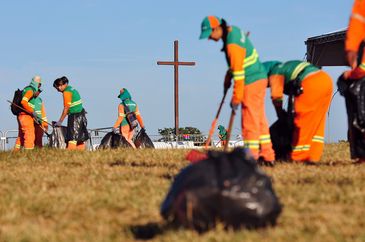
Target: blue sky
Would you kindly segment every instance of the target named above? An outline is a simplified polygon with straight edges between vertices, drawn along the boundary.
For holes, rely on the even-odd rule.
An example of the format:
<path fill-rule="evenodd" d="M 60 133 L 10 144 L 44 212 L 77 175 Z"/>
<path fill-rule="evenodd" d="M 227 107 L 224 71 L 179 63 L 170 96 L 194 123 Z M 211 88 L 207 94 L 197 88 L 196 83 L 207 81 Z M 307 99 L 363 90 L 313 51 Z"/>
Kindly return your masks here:
<path fill-rule="evenodd" d="M 206 15 L 215 15 L 224 17 L 228 23 L 250 32 L 250 38 L 258 51 L 261 61 L 303 59 L 306 51 L 304 41 L 309 37 L 345 28 L 348 22 L 352 1 L 309 0 L 245 1 L 240 0 L 228 1 L 172 1 L 162 0 L 158 1 L 76 0 L 55 1 L 51 0 L 0 0 L 0 25 L 1 29 L 0 50 L 0 130 L 16 129 L 17 125 L 15 117 L 11 113 L 6 99 L 11 99 L 15 89 L 25 87 L 33 76 L 37 74 L 41 75 L 45 81 L 42 96 L 45 103 L 49 120 L 58 120 L 62 109 L 62 96 L 51 85 L 56 78 L 64 75 L 68 77 L 71 85 L 79 91 L 84 101 L 85 108 L 88 112 L 89 128 L 98 128 L 112 126 L 117 118 L 118 94 L 120 87 L 127 87 L 140 108 L 147 130 L 151 134 L 157 134 L 157 128 L 174 127 L 173 94 L 173 67 L 157 66 L 156 60 L 173 60 L 173 40 L 179 40 L 180 61 L 196 61 L 196 67 L 180 67 L 180 126 L 193 126 L 207 132 L 216 113 L 222 94 L 223 79 L 226 68 L 224 56 L 220 51 L 221 43 L 199 40 L 200 23 Z M 331 142 L 346 138 L 346 112 L 343 98 L 337 94 L 333 100 L 327 130 L 327 139 Z M 227 126 L 229 117 L 229 99 L 227 99 L 219 122 Z M 269 98 L 265 104 L 270 124 L 276 119 Z M 345 67 L 325 68 L 335 80 Z M 238 117 L 235 121 L 235 132 L 239 134 L 240 120 Z"/>

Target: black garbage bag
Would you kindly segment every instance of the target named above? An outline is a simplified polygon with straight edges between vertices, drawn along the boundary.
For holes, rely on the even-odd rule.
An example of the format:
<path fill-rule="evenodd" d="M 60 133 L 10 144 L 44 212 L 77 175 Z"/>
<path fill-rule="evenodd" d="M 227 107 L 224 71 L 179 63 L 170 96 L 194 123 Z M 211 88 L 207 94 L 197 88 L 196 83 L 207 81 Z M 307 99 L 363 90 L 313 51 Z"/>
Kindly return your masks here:
<path fill-rule="evenodd" d="M 87 122 L 86 113 L 84 109 L 79 113 L 73 114 L 68 114 L 67 133 L 66 140 L 67 142 L 73 140 L 80 142 L 84 142 L 90 138 L 87 128 Z"/>
<path fill-rule="evenodd" d="M 285 160 L 290 158 L 290 154 L 292 150 L 292 140 L 294 129 L 293 118 L 286 112 L 284 112 L 282 116 L 270 126 L 270 135 L 272 143 L 273 148 L 275 153 L 275 159 L 278 160 L 282 159 Z"/>
<path fill-rule="evenodd" d="M 281 212 L 282 207 L 272 187 L 271 180 L 258 166 L 256 161 L 249 155 L 247 150 L 241 148 L 237 148 L 230 153 L 215 151 L 209 152 L 207 159 L 188 166 L 181 171 L 176 177 L 163 203 L 162 203 L 160 212 L 163 218 L 175 225 L 193 228 L 201 233 L 216 226 L 216 221 L 221 221 L 227 228 L 231 227 L 235 229 L 242 227 L 253 228 L 263 227 L 269 225 L 275 225 L 277 218 Z"/>
<path fill-rule="evenodd" d="M 62 149 L 66 149 L 67 145 L 66 141 L 67 127 L 63 126 L 59 126 L 61 127 L 53 127 L 53 131 L 49 138 L 49 147 Z"/>
<path fill-rule="evenodd" d="M 342 74 L 338 79 L 337 83 L 340 94 L 344 96 L 346 105 L 348 124 L 348 140 L 350 144 L 350 151 L 352 159 L 361 158 L 365 157 L 365 78 L 358 80 L 345 80 Z"/>
<path fill-rule="evenodd" d="M 141 129 L 137 135 L 135 139 L 134 143 L 137 149 L 138 148 L 155 148 L 153 143 L 152 141 L 147 134 L 145 130 L 146 129 Z"/>
<path fill-rule="evenodd" d="M 109 132 L 103 137 L 99 146 L 99 149 L 119 148 L 129 148 L 133 147 L 129 143 L 122 135 L 118 134 L 114 134 L 113 132 Z"/>

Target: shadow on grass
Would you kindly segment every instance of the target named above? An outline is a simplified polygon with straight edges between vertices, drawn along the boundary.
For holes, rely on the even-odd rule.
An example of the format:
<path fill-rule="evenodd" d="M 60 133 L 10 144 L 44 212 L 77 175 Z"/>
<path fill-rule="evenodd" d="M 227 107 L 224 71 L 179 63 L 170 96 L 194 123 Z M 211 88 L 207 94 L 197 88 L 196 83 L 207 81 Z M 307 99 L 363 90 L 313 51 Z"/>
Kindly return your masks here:
<path fill-rule="evenodd" d="M 160 235 L 164 233 L 164 232 L 167 228 L 166 226 L 158 223 L 150 223 L 152 222 L 142 225 L 134 225 L 130 226 L 130 230 L 132 233 L 135 239 L 144 240 L 148 240 L 152 239 L 158 235 Z"/>
<path fill-rule="evenodd" d="M 144 167 L 149 168 L 158 167 L 162 167 L 171 169 L 178 168 L 178 165 L 169 163 L 163 163 L 161 164 L 149 162 L 140 161 L 142 162 L 128 162 L 120 160 L 118 160 L 108 164 L 112 167 L 118 166 L 129 167 Z"/>

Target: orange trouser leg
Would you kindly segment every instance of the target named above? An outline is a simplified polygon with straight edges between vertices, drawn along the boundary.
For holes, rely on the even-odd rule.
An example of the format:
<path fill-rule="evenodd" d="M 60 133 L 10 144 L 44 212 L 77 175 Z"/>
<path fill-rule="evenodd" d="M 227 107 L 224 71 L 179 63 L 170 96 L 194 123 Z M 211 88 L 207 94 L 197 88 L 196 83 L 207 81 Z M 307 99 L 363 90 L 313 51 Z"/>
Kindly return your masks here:
<path fill-rule="evenodd" d="M 73 140 L 72 141 L 68 141 L 67 149 L 70 150 L 76 150 L 77 148 L 77 141 Z"/>
<path fill-rule="evenodd" d="M 325 129 L 326 115 L 330 102 L 333 90 L 333 86 L 332 81 L 328 74 L 322 71 L 320 71 L 305 78 L 302 83 L 303 90 L 303 94 L 295 98 L 295 102 L 294 106 L 295 110 L 295 116 L 294 120 L 295 128 L 293 136 L 293 150 L 291 156 L 292 159 L 298 161 L 319 161 L 323 152 L 324 142 L 324 133 Z"/>
<path fill-rule="evenodd" d="M 24 135 L 21 129 L 21 127 L 20 122 L 18 117 L 17 116 L 18 128 L 18 136 L 15 143 L 14 150 L 15 151 L 19 151 L 24 145 Z"/>
<path fill-rule="evenodd" d="M 132 140 L 134 133 L 134 131 L 130 129 L 129 125 L 123 125 L 125 126 L 121 126 L 121 133 L 124 138 L 130 143 L 133 148 L 137 148 L 136 147 L 133 141 Z"/>
<path fill-rule="evenodd" d="M 266 118 L 264 101 L 266 92 L 267 83 L 267 79 L 263 79 L 255 82 L 251 84 L 245 86 L 244 99 L 242 106 L 242 115 L 241 117 L 242 131 L 245 147 L 249 148 L 254 158 L 257 159 L 261 156 L 266 160 L 270 161 L 274 160 L 274 151 L 273 151 L 269 134 L 269 130 L 268 123 Z M 260 146 L 260 135 L 262 139 L 261 149 L 259 152 Z"/>
<path fill-rule="evenodd" d="M 42 148 L 43 146 L 42 140 L 44 132 L 42 128 L 37 124 L 34 124 L 35 128 L 35 146 L 39 148 Z"/>
<path fill-rule="evenodd" d="M 22 142 L 25 150 L 30 150 L 34 149 L 35 134 L 35 130 L 33 118 L 29 115 L 24 115 L 22 114 L 18 116 L 19 128 L 19 133 L 20 137 L 19 138 L 19 142 L 17 139 L 18 144 L 20 143 L 22 147 Z"/>
<path fill-rule="evenodd" d="M 85 150 L 86 149 L 85 142 L 78 142 L 76 148 L 78 150 Z"/>

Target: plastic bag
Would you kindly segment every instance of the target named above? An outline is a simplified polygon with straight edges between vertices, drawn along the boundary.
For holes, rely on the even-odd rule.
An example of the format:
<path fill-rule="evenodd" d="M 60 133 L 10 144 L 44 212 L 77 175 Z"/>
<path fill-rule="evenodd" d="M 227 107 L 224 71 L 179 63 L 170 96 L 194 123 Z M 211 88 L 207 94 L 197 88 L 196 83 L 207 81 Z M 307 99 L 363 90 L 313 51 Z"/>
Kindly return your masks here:
<path fill-rule="evenodd" d="M 69 114 L 68 119 L 67 128 L 67 132 L 66 141 L 69 141 L 74 140 L 79 142 L 83 142 L 89 139 L 89 134 L 87 128 L 87 119 L 85 114 L 86 114 L 85 110 L 84 109 L 79 113 L 73 114 Z"/>
<path fill-rule="evenodd" d="M 67 133 L 67 127 L 63 126 L 59 126 L 61 127 L 53 127 L 53 131 L 49 138 L 49 146 L 53 148 L 66 149 L 67 145 L 65 138 Z"/>
<path fill-rule="evenodd" d="M 146 129 L 141 129 L 137 135 L 136 136 L 134 143 L 137 149 L 138 148 L 155 148 L 153 143 L 152 141 L 147 134 L 145 130 Z"/>
<path fill-rule="evenodd" d="M 224 224 L 226 228 L 230 227 L 236 229 L 242 227 L 254 228 L 263 227 L 269 225 L 275 225 L 278 217 L 281 212 L 282 207 L 272 187 L 271 179 L 257 166 L 257 162 L 248 154 L 249 152 L 241 148 L 237 148 L 230 153 L 215 151 L 208 152 L 208 159 L 189 165 L 180 172 L 175 179 L 163 203 L 162 203 L 160 212 L 164 219 L 174 224 L 192 228 L 202 233 L 210 228 L 214 228 L 218 220 Z"/>
<path fill-rule="evenodd" d="M 273 148 L 275 152 L 275 159 L 286 159 L 290 158 L 290 154 L 292 150 L 292 140 L 294 129 L 294 127 L 293 118 L 289 116 L 289 114 L 285 112 L 285 114 L 271 125 L 270 128 L 270 135 L 272 143 Z"/>
<path fill-rule="evenodd" d="M 110 132 L 106 134 L 101 141 L 101 142 L 98 149 L 118 148 L 130 148 L 132 147 L 129 143 L 124 137 L 119 134 L 115 134 L 112 132 Z"/>

